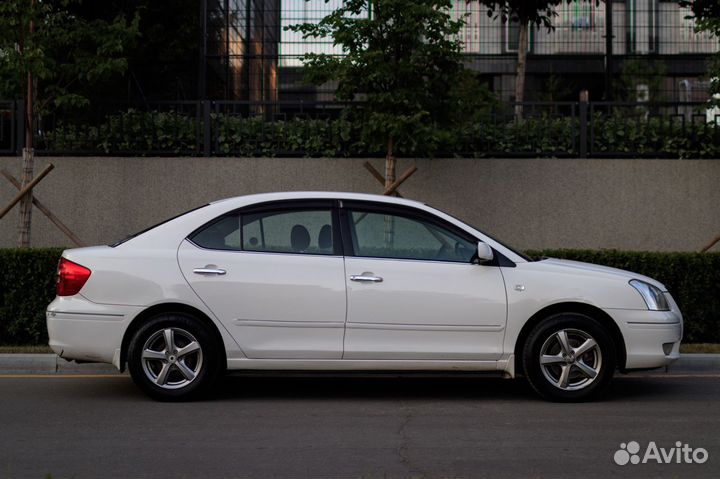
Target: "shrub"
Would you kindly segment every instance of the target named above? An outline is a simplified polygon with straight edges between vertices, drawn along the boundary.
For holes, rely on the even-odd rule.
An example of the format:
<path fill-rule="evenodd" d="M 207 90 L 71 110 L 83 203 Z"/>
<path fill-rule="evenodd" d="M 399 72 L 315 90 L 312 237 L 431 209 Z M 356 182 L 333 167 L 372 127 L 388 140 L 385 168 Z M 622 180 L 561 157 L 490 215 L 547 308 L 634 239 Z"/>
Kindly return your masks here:
<path fill-rule="evenodd" d="M 529 252 L 532 257 L 549 256 L 593 263 L 629 270 L 657 279 L 668 287 L 682 310 L 685 320 L 684 342 L 711 342 L 720 343 L 720 253 L 679 253 L 633 252 L 610 250 L 545 250 Z M 0 249 L 0 264 L 5 265 L 0 280 L 0 345 L 34 345 L 47 343 L 47 334 L 45 322 L 45 309 L 54 297 L 55 271 L 62 249 L 58 248 L 41 249 Z"/>
<path fill-rule="evenodd" d="M 62 249 L 58 248 L 41 249 L 0 249 L 0 262 L 3 266 L 3 271 L 0 277 L 0 345 L 26 345 L 47 344 L 47 333 L 45 321 L 45 309 L 55 296 L 55 273 Z"/>
<path fill-rule="evenodd" d="M 45 149 L 51 152 L 70 153 L 130 154 L 137 152 L 175 154 L 186 154 L 198 151 L 197 136 L 203 122 L 179 112 L 164 112 L 156 111 L 144 112 L 129 110 L 124 112 L 107 116 L 104 121 L 94 125 L 59 124 L 55 129 L 45 133 L 40 139 Z"/>
<path fill-rule="evenodd" d="M 681 115 L 671 116 L 653 116 L 649 110 L 641 107 L 628 107 L 623 109 L 616 109 L 612 115 L 595 114 L 593 125 L 593 140 L 590 146 L 593 153 L 608 156 L 651 156 L 655 154 L 665 157 L 685 159 L 702 158 L 720 158 L 720 128 L 705 122 L 704 112 L 695 112 L 691 122 Z"/>
<path fill-rule="evenodd" d="M 512 112 L 497 109 L 481 112 L 449 126 L 428 125 L 414 145 L 396 144 L 396 155 L 408 157 L 458 156 L 481 157 L 522 155 L 530 157 L 577 156 L 579 151 L 580 125 L 577 117 L 542 112 L 528 116 L 522 121 L 514 121 Z M 245 116 L 222 112 L 210 114 L 211 150 L 215 155 L 251 157 L 302 156 L 344 157 L 349 156 L 384 156 L 384 149 L 378 147 L 378 142 L 364 137 L 357 120 L 349 112 L 335 113 L 338 118 L 311 118 L 299 117 L 269 121 L 259 116 Z M 81 154 L 94 153 L 110 155 L 160 154 L 197 155 L 203 152 L 203 117 L 177 111 L 153 111 L 143 112 L 130 110 L 107 116 L 104 120 L 92 125 L 61 124 L 40 136 L 41 149 L 58 154 Z M 610 112 L 595 112 L 591 118 L 587 140 L 589 151 L 596 156 L 627 156 L 687 158 L 720 158 L 720 127 L 705 124 L 703 115 L 698 111 L 691 122 L 681 115 L 659 114 L 644 107 L 616 107 Z"/>

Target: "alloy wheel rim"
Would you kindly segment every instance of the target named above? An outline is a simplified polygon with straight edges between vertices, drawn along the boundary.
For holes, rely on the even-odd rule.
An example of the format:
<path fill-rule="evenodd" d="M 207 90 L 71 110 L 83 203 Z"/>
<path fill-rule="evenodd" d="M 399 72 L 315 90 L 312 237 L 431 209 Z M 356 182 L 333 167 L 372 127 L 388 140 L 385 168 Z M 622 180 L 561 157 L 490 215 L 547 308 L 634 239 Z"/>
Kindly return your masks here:
<path fill-rule="evenodd" d="M 542 372 L 547 381 L 561 390 L 571 391 L 584 389 L 594 382 L 600 374 L 602 366 L 602 353 L 598 343 L 591 335 L 584 331 L 576 329 L 561 329 L 546 339 L 540 350 L 539 361 Z"/>
<path fill-rule="evenodd" d="M 187 386 L 197 378 L 203 366 L 203 355 L 201 345 L 192 334 L 181 328 L 170 327 L 158 331 L 151 335 L 145 343 L 142 352 L 142 367 L 147 378 L 158 387 L 165 389 L 179 389 Z"/>

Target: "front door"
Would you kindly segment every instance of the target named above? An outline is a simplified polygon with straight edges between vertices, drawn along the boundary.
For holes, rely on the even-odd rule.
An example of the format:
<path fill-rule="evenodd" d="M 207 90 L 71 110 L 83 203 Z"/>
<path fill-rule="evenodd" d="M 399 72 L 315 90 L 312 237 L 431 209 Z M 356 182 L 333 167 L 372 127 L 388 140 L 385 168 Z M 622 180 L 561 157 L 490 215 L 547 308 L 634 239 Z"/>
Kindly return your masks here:
<path fill-rule="evenodd" d="M 348 308 L 343 359 L 465 360 L 498 360 L 501 354 L 507 307 L 504 281 L 498 266 L 474 264 L 472 260 L 476 250 L 476 240 L 448 225 L 411 209 L 400 209 L 389 206 L 374 206 L 345 202 L 342 217 L 353 249 L 346 258 L 346 277 Z"/>

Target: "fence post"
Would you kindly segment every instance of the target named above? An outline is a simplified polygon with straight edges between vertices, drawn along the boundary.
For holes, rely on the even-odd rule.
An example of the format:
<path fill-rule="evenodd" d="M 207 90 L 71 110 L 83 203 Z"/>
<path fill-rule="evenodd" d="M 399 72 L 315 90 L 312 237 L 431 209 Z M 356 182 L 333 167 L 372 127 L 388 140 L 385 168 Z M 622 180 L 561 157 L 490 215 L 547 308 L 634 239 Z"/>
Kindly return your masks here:
<path fill-rule="evenodd" d="M 578 113 L 579 117 L 579 154 L 580 158 L 587 158 L 588 146 L 588 104 L 589 94 L 588 90 L 583 90 L 580 92 Z"/>
<path fill-rule="evenodd" d="M 25 139 L 25 110 L 23 100 L 17 100 L 13 102 L 15 110 L 15 115 L 14 115 L 16 139 L 15 140 L 15 149 L 18 156 L 22 155 Z"/>
<path fill-rule="evenodd" d="M 211 122 L 211 102 L 207 100 L 202 101 L 203 109 L 203 153 L 205 157 L 210 157 L 212 150 L 212 145 Z"/>

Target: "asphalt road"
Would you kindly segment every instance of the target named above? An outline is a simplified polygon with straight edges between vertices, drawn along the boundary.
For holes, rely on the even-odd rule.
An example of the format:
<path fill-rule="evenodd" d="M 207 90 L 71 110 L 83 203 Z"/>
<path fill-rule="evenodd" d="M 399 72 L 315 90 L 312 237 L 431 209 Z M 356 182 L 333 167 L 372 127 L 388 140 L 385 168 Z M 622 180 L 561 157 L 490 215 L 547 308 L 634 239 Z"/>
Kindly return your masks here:
<path fill-rule="evenodd" d="M 149 477 L 162 478 L 219 477 L 356 478 L 361 479 L 407 477 L 420 479 L 494 477 L 610 478 L 615 477 L 720 477 L 720 377 L 716 375 L 686 375 L 671 377 L 627 377 L 617 379 L 604 401 L 584 404 L 557 404 L 538 401 L 521 381 L 469 377 L 435 378 L 355 377 L 351 378 L 263 377 L 228 377 L 213 400 L 195 403 L 164 404 L 147 400 L 126 377 L 0 377 L 0 478 L 80 478 Z M 642 455 L 649 441 L 669 450 L 678 441 L 706 449 L 710 458 L 703 464 L 616 464 L 612 458 L 623 442 L 638 441 Z"/>

